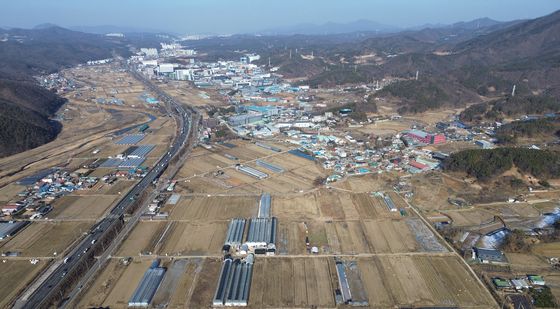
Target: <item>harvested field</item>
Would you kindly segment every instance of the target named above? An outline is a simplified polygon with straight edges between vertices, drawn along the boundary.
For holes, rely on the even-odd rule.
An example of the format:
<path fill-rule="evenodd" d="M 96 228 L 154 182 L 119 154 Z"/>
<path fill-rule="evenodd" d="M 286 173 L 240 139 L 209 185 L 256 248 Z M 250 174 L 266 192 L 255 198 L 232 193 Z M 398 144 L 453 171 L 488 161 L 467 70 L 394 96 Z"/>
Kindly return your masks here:
<path fill-rule="evenodd" d="M 509 217 L 507 216 L 516 217 L 528 218 L 535 217 L 540 217 L 541 214 L 539 210 L 534 207 L 533 205 L 525 203 L 516 203 L 514 204 L 505 204 L 497 206 L 492 206 L 491 209 L 493 210 L 495 209 L 499 215 Z"/>
<path fill-rule="evenodd" d="M 464 226 L 468 226 L 479 225 L 483 223 L 491 220 L 494 216 L 493 214 L 487 211 L 481 209 L 473 208 L 474 209 L 469 209 L 453 211 L 441 211 L 453 219 L 453 225 L 459 227 Z"/>
<path fill-rule="evenodd" d="M 472 187 L 467 183 L 440 173 L 431 172 L 414 175 L 411 179 L 411 184 L 414 188 L 413 204 L 417 207 L 423 210 L 436 210 L 457 209 L 457 207 L 449 203 L 447 199 L 467 194 L 475 194 L 479 190 Z"/>
<path fill-rule="evenodd" d="M 155 252 L 156 246 L 166 226 L 167 222 L 163 221 L 140 221 L 135 227 L 131 233 L 122 244 L 118 252 L 118 256 L 136 256 L 142 253 L 146 253 Z"/>
<path fill-rule="evenodd" d="M 352 303 L 355 304 L 368 305 L 368 297 L 362 281 L 360 271 L 356 261 L 345 261 L 343 263 L 345 267 L 345 271 L 351 292 L 352 298 Z"/>
<path fill-rule="evenodd" d="M 85 231 L 89 230 L 91 223 L 65 222 L 34 222 L 27 227 L 12 238 L 1 247 L 2 251 L 20 251 L 22 256 L 38 257 L 55 256 L 55 252 L 59 256 L 68 249 L 70 244 L 76 239 L 80 237 Z"/>
<path fill-rule="evenodd" d="M 287 153 L 280 153 L 280 154 L 267 158 L 266 161 L 276 165 L 280 166 L 286 170 L 290 170 L 305 166 L 311 165 L 315 165 L 315 163 L 309 160 L 295 156 L 291 154 Z"/>
<path fill-rule="evenodd" d="M 223 246 L 227 230 L 228 224 L 225 220 L 224 222 L 206 223 L 194 223 L 172 222 L 162 241 L 161 249 L 157 251 L 159 255 L 193 255 L 197 256 L 210 255 L 219 255 Z"/>
<path fill-rule="evenodd" d="M 397 212 L 390 212 L 382 199 L 378 197 L 373 197 L 366 193 L 359 193 L 355 194 L 335 191 L 318 191 L 317 198 L 322 216 L 326 218 L 354 220 L 355 219 L 367 219 L 390 218 L 396 219 L 402 216 Z M 406 208 L 403 200 L 396 195 L 392 196 L 396 206 Z"/>
<path fill-rule="evenodd" d="M 383 200 L 378 197 L 373 197 L 366 193 L 359 193 L 355 194 L 336 190 L 326 190 L 322 189 L 303 195 L 274 195 L 275 198 L 272 209 L 274 215 L 281 219 L 296 220 L 304 219 L 313 220 L 320 218 L 326 220 L 356 220 L 363 219 L 367 220 L 382 219 L 402 219 L 403 217 L 397 212 L 390 212 L 387 208 Z M 395 204 L 402 208 L 406 207 L 405 202 L 395 194 L 393 197 Z"/>
<path fill-rule="evenodd" d="M 360 221 L 344 221 L 326 222 L 325 227 L 326 235 L 329 247 L 329 252 L 343 254 L 374 253 L 400 253 L 426 251 L 438 251 L 425 246 L 419 241 L 414 233 L 405 221 L 393 220 L 362 220 Z M 433 241 L 438 245 L 441 246 L 434 237 Z"/>
<path fill-rule="evenodd" d="M 124 272 L 117 278 L 116 282 L 112 283 L 112 288 L 107 291 L 106 298 L 102 301 L 102 306 L 108 306 L 112 308 L 124 308 L 128 307 L 128 301 L 136 288 L 145 272 L 150 267 L 152 260 L 141 260 L 137 261 L 135 260 L 127 266 L 119 266 L 121 267 L 125 267 Z M 114 262 L 118 263 L 121 261 L 116 261 Z"/>
<path fill-rule="evenodd" d="M 558 207 L 558 203 L 557 202 L 549 201 L 547 202 L 543 202 L 532 204 L 537 210 L 543 212 L 543 213 L 548 212 L 552 212 Z"/>
<path fill-rule="evenodd" d="M 560 242 L 552 242 L 550 243 L 542 243 L 538 244 L 533 247 L 533 253 L 544 256 L 549 257 L 560 257 Z"/>
<path fill-rule="evenodd" d="M 365 134 L 373 134 L 377 136 L 382 136 L 393 135 L 403 130 L 410 129 L 414 122 L 410 120 L 404 119 L 399 120 L 378 122 L 374 124 L 369 124 L 355 130 Z"/>
<path fill-rule="evenodd" d="M 262 308 L 291 307 L 308 308 L 313 306 L 324 307 L 334 307 L 334 291 L 336 284 L 332 279 L 331 273 L 334 272 L 334 263 L 332 259 L 324 258 L 273 258 L 269 259 L 259 259 L 254 266 L 253 277 L 249 302 L 250 308 Z"/>
<path fill-rule="evenodd" d="M 296 193 L 306 191 L 313 189 L 313 182 L 316 178 L 325 176 L 323 171 L 317 165 L 309 165 L 294 169 L 278 174 L 273 173 L 265 170 L 261 167 L 256 167 L 255 163 L 250 165 L 264 171 L 269 174 L 269 177 L 265 179 L 257 181 L 245 181 L 251 184 L 250 185 L 244 186 L 257 192 L 262 191 L 281 194 L 288 193 Z"/>
<path fill-rule="evenodd" d="M 282 219 L 313 219 L 319 216 L 319 211 L 313 194 L 308 194 L 306 195 L 289 195 L 285 196 L 275 195 L 272 196 L 272 214 L 277 217 L 282 221 Z"/>
<path fill-rule="evenodd" d="M 358 262 L 362 277 L 369 299 L 370 306 L 388 308 L 398 306 L 465 306 L 479 308 L 490 308 L 495 307 L 494 301 L 490 294 L 486 291 L 466 269 L 457 257 L 419 256 L 380 256 L 369 258 L 360 258 Z"/>
<path fill-rule="evenodd" d="M 195 285 L 195 281 L 197 277 L 202 271 L 202 266 L 205 260 L 203 259 L 188 259 L 188 264 L 187 264 L 183 273 L 179 280 L 175 289 L 176 292 L 172 294 L 169 303 L 169 308 L 188 308 L 190 305 L 190 300 L 194 290 Z"/>
<path fill-rule="evenodd" d="M 106 184 L 102 184 L 104 185 L 101 189 L 101 191 L 105 190 L 104 194 L 113 195 L 123 195 L 137 182 L 133 180 L 129 180 L 121 179 L 115 183 L 111 185 Z"/>
<path fill-rule="evenodd" d="M 221 168 L 227 167 L 235 164 L 235 161 L 232 161 L 224 157 L 204 149 L 200 149 L 202 150 L 197 150 L 196 154 L 191 154 L 184 165 L 181 168 L 178 174 L 180 178 L 191 177 L 196 175 L 200 175 L 211 171 L 215 171 Z"/>
<path fill-rule="evenodd" d="M 133 292 L 135 290 L 143 275 L 150 265 L 152 260 L 146 259 L 134 261 L 128 266 L 123 265 L 120 260 L 113 259 L 94 281 L 92 286 L 86 292 L 78 305 L 79 308 L 88 307 L 110 306 L 112 308 L 128 308 L 127 303 Z M 159 289 L 153 299 L 153 303 L 159 305 L 168 304 L 170 308 L 189 307 L 188 303 L 196 275 L 200 270 L 200 266 L 203 260 L 197 259 L 184 259 L 172 260 L 162 259 L 162 265 L 168 269 Z"/>
<path fill-rule="evenodd" d="M 160 307 L 165 307 L 169 302 L 172 296 L 176 291 L 177 286 L 182 275 L 185 271 L 189 261 L 185 259 L 181 259 L 179 260 L 175 260 L 168 263 L 161 265 L 167 269 L 166 273 L 157 291 L 154 296 L 152 301 L 152 305 L 157 308 Z"/>
<path fill-rule="evenodd" d="M 222 259 L 216 259 L 206 258 L 202 264 L 202 268 L 195 283 L 195 286 L 189 304 L 190 308 L 206 308 L 211 306 L 213 298 L 217 284 L 222 263 Z M 253 288 L 252 286 L 250 300 L 253 294 Z"/>
<path fill-rule="evenodd" d="M 127 266 L 122 265 L 120 261 L 116 259 L 112 259 L 98 275 L 86 292 L 80 300 L 78 307 L 83 308 L 99 307 L 103 305 L 109 293 L 114 289 L 120 278 L 126 269 Z M 124 299 L 127 296 L 123 295 Z"/>
<path fill-rule="evenodd" d="M 14 183 L 12 183 L 0 188 L 0 203 L 8 202 L 9 201 L 15 197 L 16 197 L 18 193 L 25 189 L 25 186 L 18 185 Z"/>
<path fill-rule="evenodd" d="M 276 152 L 257 146 L 254 144 L 243 141 L 232 141 L 231 143 L 236 145 L 238 147 L 230 148 L 223 146 L 215 146 L 220 152 L 222 154 L 226 153 L 233 156 L 239 158 L 239 161 L 242 162 L 254 160 L 259 158 L 269 156 L 277 153 Z"/>
<path fill-rule="evenodd" d="M 228 196 L 199 197 L 183 196 L 179 202 L 172 209 L 170 213 L 170 220 L 228 220 L 237 217 L 247 217 L 256 216 L 257 210 L 257 203 L 259 196 L 238 196 L 234 197 Z"/>
<path fill-rule="evenodd" d="M 390 184 L 393 182 L 396 177 L 388 173 L 382 174 L 373 174 L 359 175 L 348 177 L 340 181 L 335 182 L 331 186 L 333 187 L 351 191 L 356 193 L 363 192 L 384 191 L 388 191 L 393 190 Z"/>
<path fill-rule="evenodd" d="M 352 197 L 347 193 L 342 193 L 335 191 L 319 191 L 316 195 L 317 204 L 318 204 L 322 217 L 333 219 L 359 219 L 359 214 L 357 210 L 354 206 L 352 202 Z"/>
<path fill-rule="evenodd" d="M 59 219 L 82 219 L 95 220 L 99 218 L 118 197 L 114 195 L 101 196 L 97 195 L 93 196 L 83 195 L 78 196 L 74 195 L 69 195 L 58 199 L 54 203 L 52 212 L 48 214 L 49 217 Z"/>
<path fill-rule="evenodd" d="M 282 255 L 290 254 L 291 255 L 302 254 L 306 254 L 305 232 L 305 228 L 303 222 L 294 222 L 280 221 L 277 230 L 277 254 Z M 314 246 L 318 246 L 317 244 L 313 244 Z"/>
<path fill-rule="evenodd" d="M 416 219 L 407 219 L 406 222 L 411 231 L 413 235 L 415 235 L 416 240 L 421 247 L 423 251 L 434 252 L 446 252 L 447 250 L 439 241 L 432 231 L 419 219 L 415 218 Z"/>
<path fill-rule="evenodd" d="M 46 265 L 46 261 L 42 261 L 35 265 L 26 260 L 5 260 L 0 265 L 0 308 L 8 308 L 11 301 L 13 301 L 16 297 Z"/>
<path fill-rule="evenodd" d="M 546 257 L 528 253 L 509 253 L 509 251 L 506 255 L 509 263 L 510 269 L 512 273 L 527 274 L 541 274 L 550 270 L 551 270 L 551 266 Z"/>
<path fill-rule="evenodd" d="M 414 235 L 408 227 L 405 221 L 389 220 L 378 221 L 364 220 L 363 225 L 372 253 L 397 253 L 418 251 L 420 247 L 416 240 Z"/>
<path fill-rule="evenodd" d="M 247 184 L 251 184 L 255 183 L 260 180 L 251 176 L 245 174 L 234 169 L 226 169 L 225 171 L 224 169 L 226 179 L 223 181 L 230 186 L 233 187 L 240 187 Z"/>
<path fill-rule="evenodd" d="M 107 139 L 102 146 L 95 148 L 101 150 L 96 154 L 91 153 L 94 150 L 88 150 L 78 154 L 78 158 L 106 158 L 110 156 L 114 157 L 118 154 L 123 152 L 130 146 L 114 144 L 114 141 Z"/>
<path fill-rule="evenodd" d="M 233 187 L 230 185 L 225 183 L 225 181 L 219 178 L 203 177 L 198 178 L 194 178 L 186 180 L 181 182 L 177 182 L 175 189 L 175 192 L 178 192 L 186 194 L 193 193 L 201 194 L 202 193 L 221 193 Z"/>
<path fill-rule="evenodd" d="M 172 140 L 172 136 L 171 135 L 151 134 L 147 134 L 143 140 L 142 140 L 141 144 L 148 145 L 165 145 L 170 144 Z M 151 152 L 150 151 L 149 156 L 153 156 Z"/>

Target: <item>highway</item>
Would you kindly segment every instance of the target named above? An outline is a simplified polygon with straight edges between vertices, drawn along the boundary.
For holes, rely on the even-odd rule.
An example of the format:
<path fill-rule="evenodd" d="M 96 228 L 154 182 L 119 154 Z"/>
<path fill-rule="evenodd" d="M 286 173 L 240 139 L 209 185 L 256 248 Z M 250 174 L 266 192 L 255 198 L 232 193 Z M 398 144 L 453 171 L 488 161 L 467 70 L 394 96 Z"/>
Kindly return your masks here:
<path fill-rule="evenodd" d="M 170 111 L 178 116 L 179 132 L 169 150 L 145 176 L 117 203 L 106 217 L 93 226 L 89 232 L 78 245 L 73 248 L 64 258 L 63 262 L 39 285 L 39 287 L 28 296 L 24 295 L 20 297 L 13 308 L 41 308 L 51 306 L 48 302 L 52 295 L 57 294 L 62 296 L 61 289 L 64 287 L 66 276 L 73 273 L 88 260 L 92 259 L 92 248 L 98 240 L 105 236 L 113 230 L 112 227 L 122 223 L 124 215 L 131 206 L 135 203 L 137 198 L 151 185 L 154 180 L 158 179 L 168 166 L 170 161 L 184 146 L 188 138 L 191 125 L 190 121 L 191 113 L 186 111 L 181 104 L 179 104 L 158 88 L 154 86 L 133 70 L 129 68 L 129 70 L 134 77 L 144 82 L 147 87 L 158 95 L 161 100 L 168 104 Z M 93 264 L 92 260 L 89 264 Z"/>

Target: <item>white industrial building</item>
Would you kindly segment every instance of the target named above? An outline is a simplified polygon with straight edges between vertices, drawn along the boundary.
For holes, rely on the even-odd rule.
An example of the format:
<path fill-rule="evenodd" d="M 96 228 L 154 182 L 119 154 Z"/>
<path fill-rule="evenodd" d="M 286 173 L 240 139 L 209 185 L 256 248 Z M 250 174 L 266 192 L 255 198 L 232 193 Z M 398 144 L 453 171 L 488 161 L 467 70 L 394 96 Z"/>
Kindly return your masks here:
<path fill-rule="evenodd" d="M 167 63 L 163 63 L 158 65 L 157 70 L 159 74 L 167 74 L 172 73 L 174 72 L 175 64 Z"/>
<path fill-rule="evenodd" d="M 159 54 L 157 49 L 155 48 L 141 48 L 140 51 L 142 53 L 147 57 L 152 58 L 157 58 Z"/>

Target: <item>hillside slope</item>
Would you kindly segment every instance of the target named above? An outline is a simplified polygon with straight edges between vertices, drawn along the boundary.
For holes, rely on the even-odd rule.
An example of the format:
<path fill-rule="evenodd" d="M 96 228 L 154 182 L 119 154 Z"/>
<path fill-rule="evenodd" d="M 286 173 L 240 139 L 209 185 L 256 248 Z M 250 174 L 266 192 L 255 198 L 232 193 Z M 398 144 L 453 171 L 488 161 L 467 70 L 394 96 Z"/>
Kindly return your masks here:
<path fill-rule="evenodd" d="M 61 128 L 60 124 L 49 119 L 56 110 L 64 103 L 64 99 L 57 96 L 53 93 L 34 84 L 29 82 L 14 81 L 8 80 L 0 80 L 0 157 L 16 153 L 21 151 L 39 146 L 54 139 L 59 132 Z"/>
<path fill-rule="evenodd" d="M 77 32 L 54 26 L 50 26 L 32 30 L 20 29 L 2 30 L 1 34 L 4 40 L 0 41 L 0 158 L 39 146 L 54 139 L 60 131 L 62 125 L 50 119 L 65 101 L 53 93 L 37 85 L 33 76 L 57 71 L 62 68 L 71 66 L 91 60 L 109 58 L 115 53 L 126 56 L 129 52 L 125 41 L 120 41 L 102 36 Z"/>

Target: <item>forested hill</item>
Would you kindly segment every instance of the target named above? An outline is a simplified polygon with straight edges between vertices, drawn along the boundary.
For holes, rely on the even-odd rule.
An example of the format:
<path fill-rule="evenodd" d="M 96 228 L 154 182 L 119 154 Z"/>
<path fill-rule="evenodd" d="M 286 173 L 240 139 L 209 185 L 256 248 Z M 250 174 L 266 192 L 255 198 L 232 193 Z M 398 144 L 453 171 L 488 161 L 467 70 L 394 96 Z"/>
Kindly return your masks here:
<path fill-rule="evenodd" d="M 37 29 L 13 29 L 0 31 L 0 89 L 0 158 L 39 146 L 54 139 L 60 131 L 60 124 L 49 120 L 64 102 L 62 98 L 36 84 L 33 76 L 54 72 L 64 67 L 68 67 L 91 60 L 109 58 L 115 53 L 127 56 L 128 52 L 127 42 L 99 35 L 81 33 L 54 26 L 50 26 Z"/>
<path fill-rule="evenodd" d="M 0 80 L 0 157 L 16 153 L 21 151 L 39 146 L 50 141 L 56 137 L 60 130 L 60 124 L 54 121 L 50 120 L 50 116 L 64 103 L 64 99 L 57 96 L 53 93 L 30 82 L 6 80 Z"/>
<path fill-rule="evenodd" d="M 474 149 L 461 151 L 453 154 L 444 162 L 444 166 L 445 170 L 463 172 L 482 180 L 487 180 L 500 175 L 515 166 L 522 173 L 531 175 L 539 179 L 560 178 L 560 152 L 548 150 L 541 150 L 522 148 L 498 148 L 494 149 Z"/>

